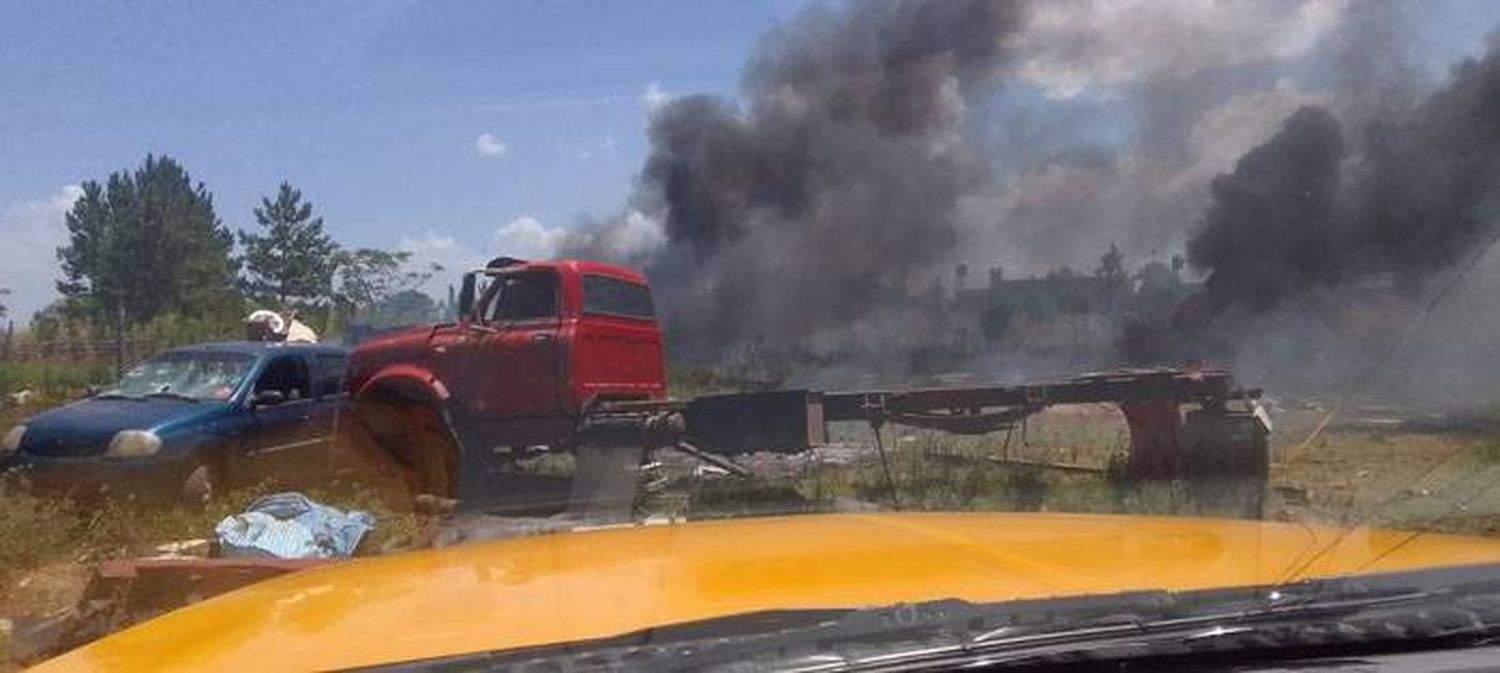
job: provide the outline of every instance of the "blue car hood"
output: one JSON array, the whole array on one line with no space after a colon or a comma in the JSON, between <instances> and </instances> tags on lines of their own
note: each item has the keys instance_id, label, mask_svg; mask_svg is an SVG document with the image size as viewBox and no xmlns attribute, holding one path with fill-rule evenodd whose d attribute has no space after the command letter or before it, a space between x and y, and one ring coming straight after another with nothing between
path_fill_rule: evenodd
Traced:
<instances>
[{"instance_id":1,"label":"blue car hood","mask_svg":"<svg viewBox=\"0 0 1500 673\"><path fill-rule=\"evenodd\" d=\"M25 454L54 456L81 456L102 454L117 431L129 429L149 430L170 423L180 423L196 417L222 412L223 404L211 402L196 403L162 398L141 399L88 399L41 413L26 421L27 428L20 449Z\"/></svg>"}]
</instances>

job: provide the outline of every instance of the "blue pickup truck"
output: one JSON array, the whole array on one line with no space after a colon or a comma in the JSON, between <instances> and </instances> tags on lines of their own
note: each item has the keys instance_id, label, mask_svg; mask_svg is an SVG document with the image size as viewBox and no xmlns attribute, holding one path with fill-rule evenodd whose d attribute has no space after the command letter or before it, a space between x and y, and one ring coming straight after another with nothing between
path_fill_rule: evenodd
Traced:
<instances>
[{"instance_id":1,"label":"blue pickup truck","mask_svg":"<svg viewBox=\"0 0 1500 673\"><path fill-rule=\"evenodd\" d=\"M103 490L203 501L229 483L264 475L290 463L309 465L327 464L338 414L345 398L342 388L348 351L336 346L258 342L200 344L163 352L132 368L117 382L80 401L33 416L0 437L0 464L6 473L39 488L61 488L83 496Z\"/></svg>"}]
</instances>

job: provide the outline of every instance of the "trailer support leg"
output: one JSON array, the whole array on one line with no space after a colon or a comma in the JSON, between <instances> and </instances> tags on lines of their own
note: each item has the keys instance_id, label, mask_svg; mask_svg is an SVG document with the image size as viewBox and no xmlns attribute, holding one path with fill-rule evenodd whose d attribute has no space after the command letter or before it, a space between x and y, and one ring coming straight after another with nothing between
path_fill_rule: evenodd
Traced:
<instances>
[{"instance_id":1,"label":"trailer support leg","mask_svg":"<svg viewBox=\"0 0 1500 673\"><path fill-rule=\"evenodd\" d=\"M1134 402L1127 401L1118 403L1130 429L1130 451L1126 467L1126 476L1133 481L1150 480L1168 481L1180 478L1182 474L1182 452L1180 439L1182 420L1177 403L1168 401Z\"/></svg>"},{"instance_id":2,"label":"trailer support leg","mask_svg":"<svg viewBox=\"0 0 1500 673\"><path fill-rule=\"evenodd\" d=\"M570 518L599 523L616 523L632 520L633 508L639 488L640 473L639 468L646 450L642 445L615 446L583 443L574 448L575 465L566 514Z\"/></svg>"}]
</instances>

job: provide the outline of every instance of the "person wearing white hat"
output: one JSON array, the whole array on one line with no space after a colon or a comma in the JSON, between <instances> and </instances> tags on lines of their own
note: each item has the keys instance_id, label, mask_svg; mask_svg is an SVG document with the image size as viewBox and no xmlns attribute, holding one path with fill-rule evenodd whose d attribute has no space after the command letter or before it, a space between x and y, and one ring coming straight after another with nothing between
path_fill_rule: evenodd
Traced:
<instances>
[{"instance_id":1,"label":"person wearing white hat","mask_svg":"<svg viewBox=\"0 0 1500 673\"><path fill-rule=\"evenodd\" d=\"M315 331L297 319L296 312L291 312L289 316L285 317L273 311L262 309L251 312L245 321L247 340L256 341L280 341L292 343L318 343L318 337Z\"/></svg>"}]
</instances>

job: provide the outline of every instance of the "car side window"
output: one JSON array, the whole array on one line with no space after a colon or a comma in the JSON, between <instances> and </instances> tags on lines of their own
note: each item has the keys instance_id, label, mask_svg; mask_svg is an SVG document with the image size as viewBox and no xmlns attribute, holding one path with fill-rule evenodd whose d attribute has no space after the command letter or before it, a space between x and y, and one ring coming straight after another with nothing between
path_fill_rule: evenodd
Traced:
<instances>
[{"instance_id":1,"label":"car side window","mask_svg":"<svg viewBox=\"0 0 1500 673\"><path fill-rule=\"evenodd\" d=\"M278 390L289 401L305 399L309 396L310 382L306 364L301 356L293 355L280 355L270 362L257 380L254 392L258 393L267 390Z\"/></svg>"},{"instance_id":2,"label":"car side window","mask_svg":"<svg viewBox=\"0 0 1500 673\"><path fill-rule=\"evenodd\" d=\"M495 281L500 284L490 319L495 322L534 320L555 317L558 312L558 283L556 274L545 272L507 274Z\"/></svg>"},{"instance_id":3,"label":"car side window","mask_svg":"<svg viewBox=\"0 0 1500 673\"><path fill-rule=\"evenodd\" d=\"M314 357L317 378L314 388L315 395L319 397L341 394L347 367L347 356L343 354L333 353L331 354L319 354Z\"/></svg>"}]
</instances>

